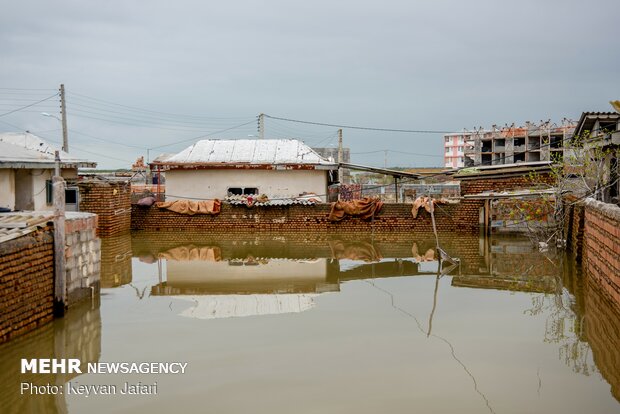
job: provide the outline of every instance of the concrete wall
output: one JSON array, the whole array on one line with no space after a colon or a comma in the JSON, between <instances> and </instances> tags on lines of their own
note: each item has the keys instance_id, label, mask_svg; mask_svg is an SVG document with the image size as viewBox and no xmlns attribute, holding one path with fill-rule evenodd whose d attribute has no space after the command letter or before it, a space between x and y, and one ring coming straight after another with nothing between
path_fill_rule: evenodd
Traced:
<instances>
[{"instance_id":1,"label":"concrete wall","mask_svg":"<svg viewBox=\"0 0 620 414\"><path fill-rule=\"evenodd\" d=\"M258 188L259 194L265 194L271 198L286 197L293 197L305 192L311 192L324 197L327 192L327 171L323 170L262 170L222 169L220 170L174 170L166 172L166 200L170 200L187 198L204 199L225 198L229 187L251 187Z\"/></svg>"},{"instance_id":2,"label":"concrete wall","mask_svg":"<svg viewBox=\"0 0 620 414\"><path fill-rule=\"evenodd\" d=\"M34 205L34 210L44 210L53 211L53 205L48 205L46 195L46 182L52 179L53 174L53 170L48 169L46 170L40 169L31 170L32 182L33 197Z\"/></svg>"},{"instance_id":3,"label":"concrete wall","mask_svg":"<svg viewBox=\"0 0 620 414\"><path fill-rule=\"evenodd\" d=\"M66 281L68 302L70 307L83 300L99 293L100 283L101 241L96 235L97 223L97 218L95 214L71 212L67 214L65 226L66 240L65 256L66 262Z\"/></svg>"},{"instance_id":4,"label":"concrete wall","mask_svg":"<svg viewBox=\"0 0 620 414\"><path fill-rule=\"evenodd\" d=\"M0 244L0 343L22 334L50 321L53 317L54 271L53 250L53 237L51 228L46 228Z\"/></svg>"},{"instance_id":5,"label":"concrete wall","mask_svg":"<svg viewBox=\"0 0 620 414\"><path fill-rule=\"evenodd\" d=\"M0 207L8 208L13 210L15 206L15 179L14 175L13 170L7 169L0 169Z\"/></svg>"},{"instance_id":6,"label":"concrete wall","mask_svg":"<svg viewBox=\"0 0 620 414\"><path fill-rule=\"evenodd\" d=\"M53 169L0 169L0 207L10 208L12 210L26 210L49 211L53 211L53 205L47 205L46 181L51 180L53 173ZM72 178L77 178L77 169L63 169L61 174L65 179Z\"/></svg>"}]
</instances>

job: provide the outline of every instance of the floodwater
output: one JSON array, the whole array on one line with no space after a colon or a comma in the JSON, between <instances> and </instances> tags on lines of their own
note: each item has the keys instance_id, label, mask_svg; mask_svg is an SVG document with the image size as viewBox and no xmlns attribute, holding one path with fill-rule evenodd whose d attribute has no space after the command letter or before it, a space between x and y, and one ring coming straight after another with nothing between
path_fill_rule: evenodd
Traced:
<instances>
[{"instance_id":1,"label":"floodwater","mask_svg":"<svg viewBox=\"0 0 620 414\"><path fill-rule=\"evenodd\" d=\"M434 238L411 235L301 235L283 237L275 235L211 237L203 234L138 233L102 240L102 288L100 300L71 310L67 316L0 347L0 413L150 413L183 412L228 413L564 413L620 413L620 310L568 259L532 250L528 239L440 235L441 246L448 255L459 259L457 266L439 265ZM88 362L187 362L183 374L98 374L85 372ZM80 358L83 374L20 375L19 358L52 358ZM22 382L63 386L63 395L20 395ZM116 387L116 395L67 394L68 385ZM125 382L146 384L146 390L157 394L120 395Z\"/></svg>"}]
</instances>

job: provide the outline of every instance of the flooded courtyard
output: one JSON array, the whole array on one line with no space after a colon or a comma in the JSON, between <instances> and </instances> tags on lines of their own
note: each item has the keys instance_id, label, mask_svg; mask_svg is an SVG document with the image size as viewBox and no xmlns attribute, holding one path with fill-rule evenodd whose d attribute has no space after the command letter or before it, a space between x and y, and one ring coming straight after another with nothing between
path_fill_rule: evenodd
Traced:
<instances>
[{"instance_id":1,"label":"flooded courtyard","mask_svg":"<svg viewBox=\"0 0 620 414\"><path fill-rule=\"evenodd\" d=\"M2 412L99 413L156 413L188 410L215 413L374 413L378 412L471 413L611 413L620 411L620 315L617 304L611 303L568 257L534 250L528 238L439 235L441 246L458 264L448 267L440 263L434 237L398 234L360 236L324 234L221 236L156 232L139 232L102 240L101 298L31 333L0 346L0 401ZM184 374L52 374L24 379L16 362L21 358L79 358L83 364L101 362L186 362ZM122 387L139 383L150 391L140 395L66 393L55 395L19 395L22 381L75 387L81 385Z\"/></svg>"}]
</instances>

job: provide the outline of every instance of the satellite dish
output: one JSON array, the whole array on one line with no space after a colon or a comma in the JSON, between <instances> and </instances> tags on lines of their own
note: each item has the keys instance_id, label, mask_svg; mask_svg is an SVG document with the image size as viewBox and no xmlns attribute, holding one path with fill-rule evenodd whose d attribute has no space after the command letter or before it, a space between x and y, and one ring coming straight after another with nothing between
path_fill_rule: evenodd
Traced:
<instances>
[{"instance_id":1,"label":"satellite dish","mask_svg":"<svg viewBox=\"0 0 620 414\"><path fill-rule=\"evenodd\" d=\"M614 101L610 101L611 106L613 107L616 112L620 113L620 100L616 100Z\"/></svg>"}]
</instances>

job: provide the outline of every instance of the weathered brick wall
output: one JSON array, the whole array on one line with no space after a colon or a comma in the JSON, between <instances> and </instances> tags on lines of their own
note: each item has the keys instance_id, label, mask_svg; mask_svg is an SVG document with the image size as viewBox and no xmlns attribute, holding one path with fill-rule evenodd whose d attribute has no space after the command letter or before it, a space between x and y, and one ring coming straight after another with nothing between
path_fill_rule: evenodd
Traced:
<instances>
[{"instance_id":1,"label":"weathered brick wall","mask_svg":"<svg viewBox=\"0 0 620 414\"><path fill-rule=\"evenodd\" d=\"M101 237L125 233L129 231L131 220L131 189L129 183L121 182L91 181L84 181L78 183L80 190L80 211L94 213L98 215L98 225L97 234Z\"/></svg>"},{"instance_id":2,"label":"weathered brick wall","mask_svg":"<svg viewBox=\"0 0 620 414\"><path fill-rule=\"evenodd\" d=\"M597 201L593 199L585 199L585 204L583 244L584 252L584 268L588 275L598 282L601 287L615 302L620 303L620 207L610 204Z\"/></svg>"},{"instance_id":3,"label":"weathered brick wall","mask_svg":"<svg viewBox=\"0 0 620 414\"><path fill-rule=\"evenodd\" d=\"M53 385L62 385L79 375L74 373L61 374L21 373L20 360L24 358L32 359L37 358L76 358L80 360L82 373L87 371L87 363L98 362L101 354L101 319L98 301L94 303L86 303L67 313L64 317L19 337L0 345L0 391L0 412L5 414L42 413L66 413L70 411L67 407L64 395L29 395L20 393L20 386L22 382L32 383L38 386Z\"/></svg>"},{"instance_id":4,"label":"weathered brick wall","mask_svg":"<svg viewBox=\"0 0 620 414\"><path fill-rule=\"evenodd\" d=\"M131 233L127 232L124 234L101 238L101 286L105 288L115 287L127 284L132 282L132 250ZM155 237L151 242L155 242L159 239ZM182 232L174 234L184 234Z\"/></svg>"},{"instance_id":5,"label":"weathered brick wall","mask_svg":"<svg viewBox=\"0 0 620 414\"><path fill-rule=\"evenodd\" d=\"M66 281L68 305L72 306L84 299L89 298L94 294L98 294L100 286L100 275L101 241L96 235L97 225L97 216L87 213L67 213L65 224L65 237Z\"/></svg>"},{"instance_id":6,"label":"weathered brick wall","mask_svg":"<svg viewBox=\"0 0 620 414\"><path fill-rule=\"evenodd\" d=\"M346 232L373 232L407 231L423 233L432 233L431 215L421 208L417 218L413 218L411 212L411 204L385 204L373 220L364 220L350 216L341 221L333 223L328 220L331 206L326 204L312 206L294 205L289 206L257 207L252 208L223 204L220 214L214 216L204 215L187 216L156 207L144 208L133 206L132 213L132 230L175 230L190 231L199 229L219 234L226 234L231 232L250 233L261 231L275 231L285 234L315 231ZM475 213L476 220L472 223L471 210L462 210L460 204L441 205L436 208L435 214L438 231L443 232L459 231L464 232L478 231L477 219L478 215L477 209Z\"/></svg>"},{"instance_id":7,"label":"weathered brick wall","mask_svg":"<svg viewBox=\"0 0 620 414\"><path fill-rule=\"evenodd\" d=\"M53 238L51 229L45 228L13 240L7 241L0 244L0 343L28 331L51 320L53 315L54 272L53 249Z\"/></svg>"},{"instance_id":8,"label":"weathered brick wall","mask_svg":"<svg viewBox=\"0 0 620 414\"><path fill-rule=\"evenodd\" d=\"M610 385L612 395L620 401L620 357L620 313L620 303L609 300L607 293L603 291L598 282L588 277L585 284L585 332L587 340L591 347L594 360L602 375Z\"/></svg>"},{"instance_id":9,"label":"weathered brick wall","mask_svg":"<svg viewBox=\"0 0 620 414\"><path fill-rule=\"evenodd\" d=\"M519 176L512 176L504 178L483 178L485 177L475 178L469 177L461 179L457 176L453 177L460 181L462 195L469 194L476 194L485 191L494 191L498 192L515 189L531 188L539 184L552 184L554 180L553 176L549 174L540 174L534 179L531 178L526 174Z\"/></svg>"},{"instance_id":10,"label":"weathered brick wall","mask_svg":"<svg viewBox=\"0 0 620 414\"><path fill-rule=\"evenodd\" d=\"M568 197L564 200L566 212L565 214L566 220L564 224L564 231L566 242L566 246L568 251L572 252L575 262L581 263L583 258L583 247L584 219L585 211L583 202L578 202L576 197Z\"/></svg>"},{"instance_id":11,"label":"weathered brick wall","mask_svg":"<svg viewBox=\"0 0 620 414\"><path fill-rule=\"evenodd\" d=\"M462 178L458 176L453 177L460 181L461 195L467 195L478 194L487 191L492 191L499 192L503 191L527 188L531 188L537 184L550 184L554 182L554 178L549 174L539 174L534 180L527 175L516 176L512 176L504 178L495 178L473 177ZM461 222L466 223L473 223L478 226L480 216L480 211L484 206L484 200L462 200L459 209L457 213L461 215Z\"/></svg>"}]
</instances>

